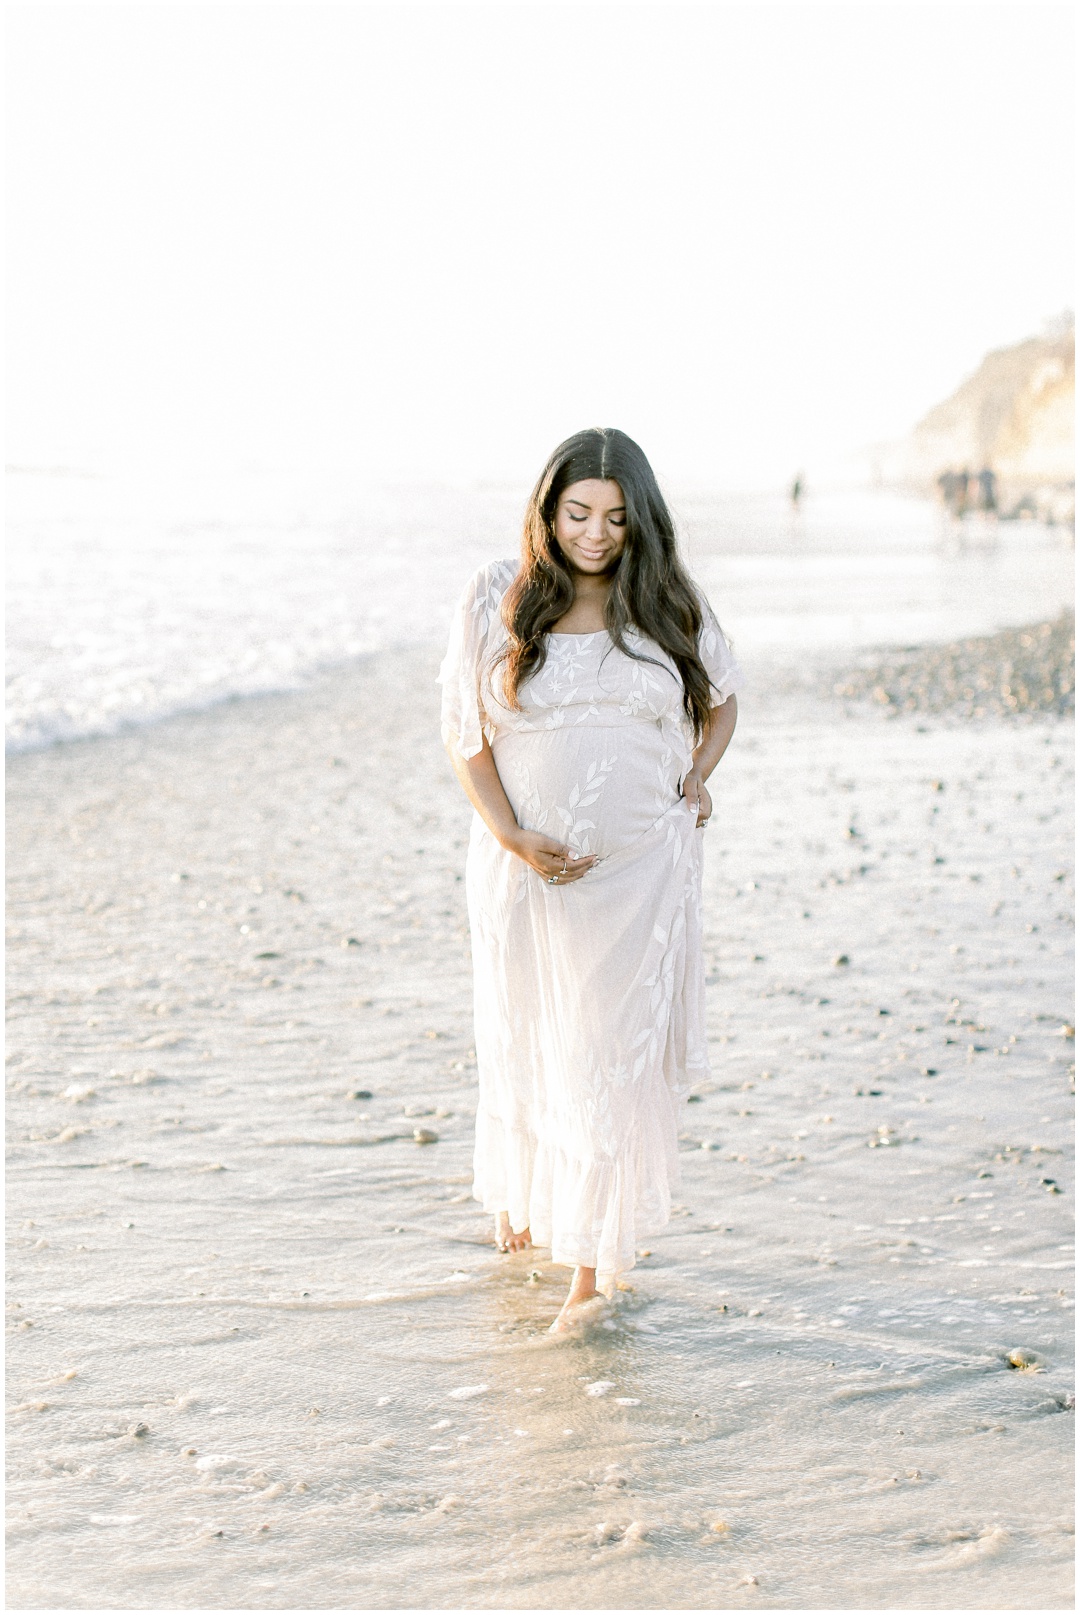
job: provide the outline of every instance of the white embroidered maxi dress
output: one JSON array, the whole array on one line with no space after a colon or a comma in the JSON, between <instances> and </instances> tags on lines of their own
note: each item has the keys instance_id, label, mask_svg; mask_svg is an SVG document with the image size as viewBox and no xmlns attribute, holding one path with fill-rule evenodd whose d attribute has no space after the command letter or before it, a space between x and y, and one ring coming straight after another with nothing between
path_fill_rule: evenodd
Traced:
<instances>
[{"instance_id":1,"label":"white embroidered maxi dress","mask_svg":"<svg viewBox=\"0 0 1080 1615\"><path fill-rule=\"evenodd\" d=\"M693 737L683 711L681 678L663 650L634 632L626 642L654 661L639 661L617 650L607 633L548 635L545 665L520 687L518 712L503 704L497 656L507 640L499 605L519 563L505 560L482 568L466 588L442 668L444 740L454 737L462 757L477 755L485 735L518 823L569 846L574 855L597 854L600 860L578 883L554 887L496 840L475 814L465 873L472 942L479 1096L476 1129L474 1194L489 1212L507 1210L514 1230L530 1227L534 1244L550 1247L554 1262L594 1267L609 1280L634 1266L636 1244L667 1223L677 1168L677 1110L692 1085L707 1075L701 909L702 835L679 787L692 762ZM741 674L706 602L699 650L718 705L742 684Z\"/></svg>"}]
</instances>

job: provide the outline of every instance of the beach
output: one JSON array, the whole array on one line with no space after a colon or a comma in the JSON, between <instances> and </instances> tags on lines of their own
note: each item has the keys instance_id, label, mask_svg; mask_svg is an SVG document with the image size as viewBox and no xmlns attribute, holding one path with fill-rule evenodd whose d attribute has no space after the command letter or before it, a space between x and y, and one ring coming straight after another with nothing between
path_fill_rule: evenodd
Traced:
<instances>
[{"instance_id":1,"label":"beach","mask_svg":"<svg viewBox=\"0 0 1080 1615\"><path fill-rule=\"evenodd\" d=\"M384 648L306 684L18 755L10 762L9 1319L9 1603L15 1608L1063 1608L1071 1606L1071 721L1058 710L962 717L903 705L916 680L885 704L841 661L798 674L754 653L735 740L718 773L706 850L706 951L712 1078L685 1109L677 1208L598 1321L565 1340L546 1334L568 1277L539 1251L499 1257L469 1187L475 1083L463 869L469 814L437 740L436 644Z\"/></svg>"},{"instance_id":2,"label":"beach","mask_svg":"<svg viewBox=\"0 0 1080 1615\"><path fill-rule=\"evenodd\" d=\"M1071 36L1062 6L861 5L125 4L17 5L10 14L10 427L5 465L7 858L7 1608L31 1611L1068 1610L1075 1600L1074 1107L1075 328L1068 185ZM504 628L521 705L455 773L440 734L474 749ZM528 872L482 830L460 780L523 848L555 828L582 857ZM603 169L600 205L560 205L585 153ZM555 1246L499 1250L503 1203ZM672 667L701 723L691 769ZM552 632L546 669L518 632ZM625 660L644 641L668 669Z\"/></svg>"}]
</instances>

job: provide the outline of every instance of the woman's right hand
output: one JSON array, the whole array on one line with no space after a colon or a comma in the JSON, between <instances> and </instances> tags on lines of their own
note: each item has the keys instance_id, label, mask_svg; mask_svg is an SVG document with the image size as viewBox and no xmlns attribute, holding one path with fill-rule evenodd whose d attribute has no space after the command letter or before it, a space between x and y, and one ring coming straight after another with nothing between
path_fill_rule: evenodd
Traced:
<instances>
[{"instance_id":1,"label":"woman's right hand","mask_svg":"<svg viewBox=\"0 0 1080 1615\"><path fill-rule=\"evenodd\" d=\"M578 858L572 857L569 848L540 833L519 828L504 841L506 848L524 861L550 884L565 885L581 879L597 861L595 855Z\"/></svg>"}]
</instances>

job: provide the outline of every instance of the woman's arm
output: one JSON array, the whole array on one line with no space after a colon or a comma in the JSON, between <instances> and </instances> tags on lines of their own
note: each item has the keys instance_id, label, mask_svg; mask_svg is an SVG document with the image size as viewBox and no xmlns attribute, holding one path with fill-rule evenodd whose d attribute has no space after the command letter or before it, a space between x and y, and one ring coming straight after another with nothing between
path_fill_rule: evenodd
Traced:
<instances>
[{"instance_id":1,"label":"woman's arm","mask_svg":"<svg viewBox=\"0 0 1080 1615\"><path fill-rule=\"evenodd\" d=\"M499 776L493 755L485 737L478 753L467 759L462 757L457 746L457 738L451 731L446 748L456 775L471 804L500 845L520 858L546 879L555 876L555 884L563 885L579 879L593 866L596 857L572 858L569 848L538 832L524 830L519 826Z\"/></svg>"},{"instance_id":2,"label":"woman's arm","mask_svg":"<svg viewBox=\"0 0 1080 1615\"><path fill-rule=\"evenodd\" d=\"M735 695L729 695L721 705L712 708L709 721L701 740L693 754L693 765L683 780L682 793L689 804L696 807L698 828L707 822L712 812L712 800L705 784L726 750L734 732L737 719L737 703Z\"/></svg>"}]
</instances>

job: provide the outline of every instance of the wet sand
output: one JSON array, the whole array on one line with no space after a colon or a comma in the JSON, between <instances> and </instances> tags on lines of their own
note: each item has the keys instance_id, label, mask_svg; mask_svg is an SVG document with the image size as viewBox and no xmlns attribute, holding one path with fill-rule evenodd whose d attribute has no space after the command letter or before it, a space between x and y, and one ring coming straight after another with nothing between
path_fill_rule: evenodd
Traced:
<instances>
[{"instance_id":1,"label":"wet sand","mask_svg":"<svg viewBox=\"0 0 1080 1615\"><path fill-rule=\"evenodd\" d=\"M706 921L713 1080L686 1109L678 1211L606 1313L568 1342L545 1335L567 1277L540 1253L499 1258L469 1188L474 1076L462 868L469 816L436 740L434 653L401 653L328 677L300 694L246 700L125 734L15 758L10 771L9 1315L9 1600L13 1607L1060 1608L1071 1603L1071 1012L1070 723L1055 714L965 724L948 715L882 714L787 687L758 667L718 787L708 846Z\"/></svg>"}]
</instances>

